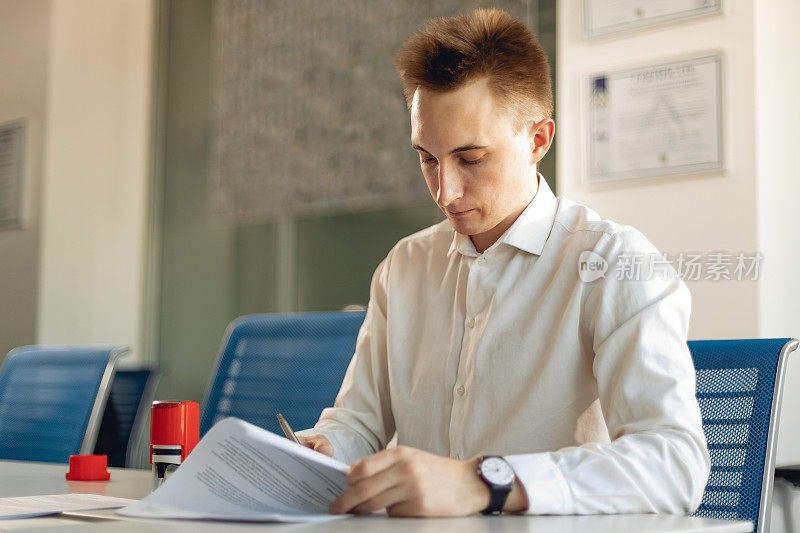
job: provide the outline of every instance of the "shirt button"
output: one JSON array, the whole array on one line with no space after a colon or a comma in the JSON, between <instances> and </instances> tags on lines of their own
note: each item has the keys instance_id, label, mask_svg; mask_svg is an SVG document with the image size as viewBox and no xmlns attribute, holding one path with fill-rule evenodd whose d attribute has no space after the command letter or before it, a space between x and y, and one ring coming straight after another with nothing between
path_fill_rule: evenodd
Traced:
<instances>
[{"instance_id":1,"label":"shirt button","mask_svg":"<svg viewBox=\"0 0 800 533\"><path fill-rule=\"evenodd\" d=\"M482 256L477 259L477 263L480 265L485 265L487 261L485 257Z\"/></svg>"},{"instance_id":2,"label":"shirt button","mask_svg":"<svg viewBox=\"0 0 800 533\"><path fill-rule=\"evenodd\" d=\"M474 318L470 318L467 322L467 326L472 329L475 325L475 320Z\"/></svg>"},{"instance_id":3,"label":"shirt button","mask_svg":"<svg viewBox=\"0 0 800 533\"><path fill-rule=\"evenodd\" d=\"M458 395L463 396L465 392L465 388L463 385L458 387L457 392Z\"/></svg>"}]
</instances>

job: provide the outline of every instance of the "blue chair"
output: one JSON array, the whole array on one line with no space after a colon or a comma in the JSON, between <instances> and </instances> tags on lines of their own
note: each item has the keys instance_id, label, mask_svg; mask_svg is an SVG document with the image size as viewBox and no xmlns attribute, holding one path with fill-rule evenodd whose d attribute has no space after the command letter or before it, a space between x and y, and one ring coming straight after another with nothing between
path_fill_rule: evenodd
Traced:
<instances>
[{"instance_id":1,"label":"blue chair","mask_svg":"<svg viewBox=\"0 0 800 533\"><path fill-rule=\"evenodd\" d=\"M139 368L117 369L114 376L95 447L95 454L104 454L108 456L108 466L121 467L132 467L136 465L149 411L160 376L159 369L153 365Z\"/></svg>"},{"instance_id":2,"label":"blue chair","mask_svg":"<svg viewBox=\"0 0 800 533\"><path fill-rule=\"evenodd\" d=\"M282 436L281 430L276 418L276 413L282 413L295 430L314 426L323 408L332 406L354 352L358 333L365 317L365 312L340 312L252 315L241 317L232 322L226 331L215 371L204 401L200 424L201 438L217 420L233 415Z\"/></svg>"},{"instance_id":3,"label":"blue chair","mask_svg":"<svg viewBox=\"0 0 800 533\"><path fill-rule=\"evenodd\" d=\"M696 389L712 464L711 471L701 504L694 516L724 519L753 521L755 533L763 533L769 531L775 453L785 365L788 354L797 348L799 340L787 338L775 339L717 340L689 341L688 345L693 358L697 374Z\"/></svg>"},{"instance_id":4,"label":"blue chair","mask_svg":"<svg viewBox=\"0 0 800 533\"><path fill-rule=\"evenodd\" d=\"M124 347L71 347L27 346L11 350L0 372L0 459L67 463L71 454L92 454L117 359L128 350Z\"/></svg>"}]
</instances>

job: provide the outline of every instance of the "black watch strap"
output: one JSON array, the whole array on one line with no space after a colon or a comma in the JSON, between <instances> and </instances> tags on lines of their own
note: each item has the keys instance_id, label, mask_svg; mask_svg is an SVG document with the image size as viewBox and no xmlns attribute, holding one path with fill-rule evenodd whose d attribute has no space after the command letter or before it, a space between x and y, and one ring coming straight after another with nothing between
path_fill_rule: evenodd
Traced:
<instances>
[{"instance_id":1,"label":"black watch strap","mask_svg":"<svg viewBox=\"0 0 800 533\"><path fill-rule=\"evenodd\" d=\"M490 501L488 507L481 512L485 515L497 514L501 512L510 493L512 488L511 486L498 486L490 486Z\"/></svg>"}]
</instances>

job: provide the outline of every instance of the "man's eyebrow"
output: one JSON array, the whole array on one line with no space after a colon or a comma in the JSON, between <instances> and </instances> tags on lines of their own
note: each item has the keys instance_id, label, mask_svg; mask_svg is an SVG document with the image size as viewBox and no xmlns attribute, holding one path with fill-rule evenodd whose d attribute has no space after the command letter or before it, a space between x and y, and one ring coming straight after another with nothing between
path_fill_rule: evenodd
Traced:
<instances>
[{"instance_id":1,"label":"man's eyebrow","mask_svg":"<svg viewBox=\"0 0 800 533\"><path fill-rule=\"evenodd\" d=\"M467 144L469 145L464 145L454 149L450 153L450 154L477 149L483 149L488 147L486 146L481 146L473 144ZM419 151L423 151L427 153L431 153L419 145L412 143L411 147Z\"/></svg>"}]
</instances>

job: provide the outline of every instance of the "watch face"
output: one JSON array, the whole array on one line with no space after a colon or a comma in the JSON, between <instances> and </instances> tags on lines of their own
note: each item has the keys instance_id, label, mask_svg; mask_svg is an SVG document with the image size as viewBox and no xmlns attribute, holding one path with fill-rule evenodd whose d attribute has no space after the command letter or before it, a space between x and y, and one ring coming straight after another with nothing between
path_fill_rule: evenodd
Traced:
<instances>
[{"instance_id":1,"label":"watch face","mask_svg":"<svg viewBox=\"0 0 800 533\"><path fill-rule=\"evenodd\" d=\"M513 482L515 475L511 467L504 459L497 457L487 457L480 464L480 471L483 477L492 484L499 485L509 485Z\"/></svg>"}]
</instances>

